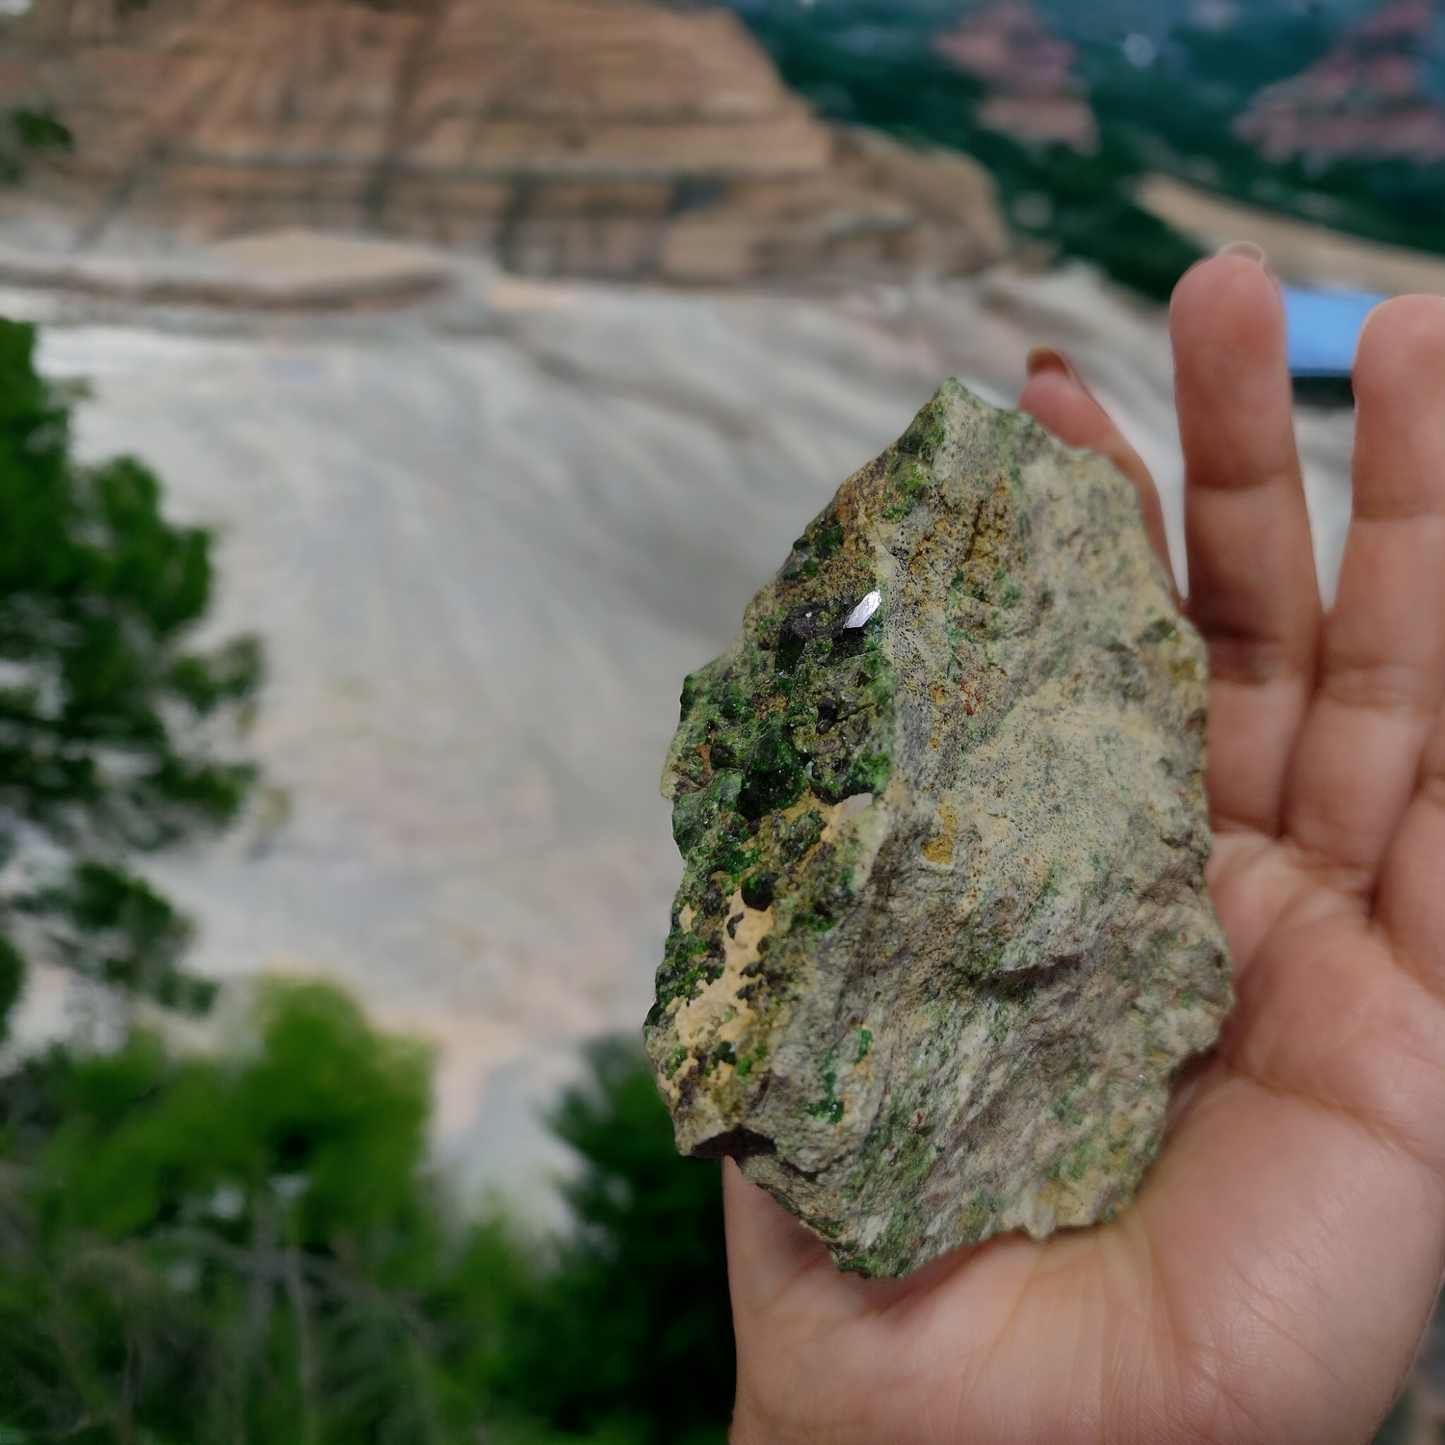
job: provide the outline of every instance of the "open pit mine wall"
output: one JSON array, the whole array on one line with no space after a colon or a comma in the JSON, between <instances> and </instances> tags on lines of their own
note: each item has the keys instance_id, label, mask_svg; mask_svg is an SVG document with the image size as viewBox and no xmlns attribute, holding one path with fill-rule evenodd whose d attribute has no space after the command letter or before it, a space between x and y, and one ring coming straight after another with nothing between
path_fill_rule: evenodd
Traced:
<instances>
[{"instance_id":1,"label":"open pit mine wall","mask_svg":"<svg viewBox=\"0 0 1445 1445\"><path fill-rule=\"evenodd\" d=\"M348 0L152 0L138 7L109 0L40 0L26 17L0 22L0 104L50 107L74 133L75 149L30 167L26 203L52 209L92 237L117 224L174 226L210 238L282 224L382 232L459 248L488 250L521 273L714 283L790 274L966 275L1003 255L1009 243L990 177L964 156L909 149L874 133L825 125L782 82L770 60L729 11L672 12L641 0L424 0L387 9Z\"/></svg>"}]
</instances>

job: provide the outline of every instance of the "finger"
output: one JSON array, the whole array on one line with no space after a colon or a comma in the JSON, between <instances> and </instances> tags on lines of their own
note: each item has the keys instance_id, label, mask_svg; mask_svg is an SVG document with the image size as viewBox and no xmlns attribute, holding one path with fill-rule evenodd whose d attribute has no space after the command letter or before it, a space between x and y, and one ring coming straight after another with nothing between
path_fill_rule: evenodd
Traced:
<instances>
[{"instance_id":1,"label":"finger","mask_svg":"<svg viewBox=\"0 0 1445 1445\"><path fill-rule=\"evenodd\" d=\"M1046 430L1070 446L1092 450L1108 458L1135 485L1149 542L1172 578L1163 514L1154 481L1142 460L1098 402L1091 395L1068 360L1050 347L1037 347L1027 357L1028 382L1020 399L1020 410L1032 415Z\"/></svg>"},{"instance_id":2,"label":"finger","mask_svg":"<svg viewBox=\"0 0 1445 1445\"><path fill-rule=\"evenodd\" d=\"M1324 625L1318 691L1298 745L1284 817L1289 835L1311 856L1342 872L1342 881L1362 893L1372 889L1378 865L1418 784L1421 759L1445 689L1445 299L1401 297L1374 310L1360 339L1355 370L1357 412L1353 510L1335 604Z\"/></svg>"},{"instance_id":3,"label":"finger","mask_svg":"<svg viewBox=\"0 0 1445 1445\"><path fill-rule=\"evenodd\" d=\"M747 1181L733 1158L723 1160L723 1186L731 1297L735 1314L741 1319L765 1309L801 1277L818 1269L832 1275L826 1248L762 1189Z\"/></svg>"},{"instance_id":4,"label":"finger","mask_svg":"<svg viewBox=\"0 0 1445 1445\"><path fill-rule=\"evenodd\" d=\"M1292 391L1286 363L1283 306L1275 284L1259 260L1237 254L1216 257L1194 267L1177 286L1169 318L1175 351L1177 403L1186 474L1185 512L1190 586L1189 613L1209 647L1211 669L1209 793L1216 824L1278 833L1287 768L1312 692L1320 610L1310 531L1292 425Z\"/></svg>"},{"instance_id":5,"label":"finger","mask_svg":"<svg viewBox=\"0 0 1445 1445\"><path fill-rule=\"evenodd\" d=\"M1417 790L1388 849L1381 873L1376 902L1376 915L1402 960L1425 984L1438 992L1445 992L1445 826L1445 714L1440 715L1422 761Z\"/></svg>"}]
</instances>

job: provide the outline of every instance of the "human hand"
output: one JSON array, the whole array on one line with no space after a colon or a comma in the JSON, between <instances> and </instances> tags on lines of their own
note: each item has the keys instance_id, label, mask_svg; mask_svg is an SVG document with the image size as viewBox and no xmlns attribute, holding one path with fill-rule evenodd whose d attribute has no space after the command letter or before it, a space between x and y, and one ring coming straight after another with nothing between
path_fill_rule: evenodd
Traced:
<instances>
[{"instance_id":1,"label":"human hand","mask_svg":"<svg viewBox=\"0 0 1445 1445\"><path fill-rule=\"evenodd\" d=\"M1184 454L1192 617L1211 653L1209 795L1216 840L1209 887L1233 947L1239 1000L1214 1052L1194 1067L1173 1102L1165 1147L1131 1206L1110 1224L1037 1242L1012 1234L936 1261L905 1281L869 1281L836 1272L823 1246L726 1160L724 1184L739 1371L733 1445L918 1445L1365 1442L1385 1415L1407 1372L1445 1265L1445 489L1445 300L1406 297L1381 306L1366 325L1358 357L1354 512L1334 608L1322 613L1293 433L1281 301L1266 270L1246 255L1204 261L1179 284L1171 311ZM1136 484L1160 554L1164 532L1152 483L1138 457L1068 369L1046 355L1037 359L1021 405L1063 440L1108 454Z\"/></svg>"}]
</instances>

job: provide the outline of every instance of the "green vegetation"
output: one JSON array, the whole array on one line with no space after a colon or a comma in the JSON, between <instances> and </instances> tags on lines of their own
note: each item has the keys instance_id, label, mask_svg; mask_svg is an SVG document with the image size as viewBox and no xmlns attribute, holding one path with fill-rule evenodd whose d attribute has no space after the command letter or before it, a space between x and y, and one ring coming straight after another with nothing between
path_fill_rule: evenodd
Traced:
<instances>
[{"instance_id":1,"label":"green vegetation","mask_svg":"<svg viewBox=\"0 0 1445 1445\"><path fill-rule=\"evenodd\" d=\"M868 49L855 43L861 10L811 12L780 5L747 12L747 19L775 57L787 81L831 118L879 127L905 140L951 147L974 155L994 174L1014 224L1024 233L1100 266L1113 278L1158 299L1167 298L1179 276L1201 255L1197 248L1134 203L1127 184L1144 168L1130 138L1106 127L1100 153L1084 158L1062 144L1028 147L978 125L973 115L982 93L978 84L930 54L924 42ZM849 22L833 29L827 18L835 13Z\"/></svg>"},{"instance_id":2,"label":"green vegetation","mask_svg":"<svg viewBox=\"0 0 1445 1445\"><path fill-rule=\"evenodd\" d=\"M590 1050L591 1084L568 1091L552 1117L553 1128L583 1160L583 1172L564 1190L579 1231L560 1250L551 1266L531 1273L527 1289L514 1296L494 1333L501 1342L489 1382L494 1398L562 1428L629 1445L721 1445L731 1411L734 1359L717 1165L677 1155L670 1121L638 1043L607 1040Z\"/></svg>"},{"instance_id":3,"label":"green vegetation","mask_svg":"<svg viewBox=\"0 0 1445 1445\"><path fill-rule=\"evenodd\" d=\"M716 1166L678 1158L650 1072L635 1045L605 1044L592 1051L590 1079L566 1093L552 1120L583 1166L566 1190L577 1228L565 1239L531 1245L498 1220L461 1223L426 1166L429 1069L424 1049L373 1031L348 998L325 986L270 983L258 995L252 1038L218 1058L179 1057L140 1031L116 1054L92 1056L59 1047L0 1082L0 1436L8 1440L161 1445L494 1441L533 1445L579 1439L628 1445L722 1442L731 1401L732 1349Z\"/></svg>"},{"instance_id":4,"label":"green vegetation","mask_svg":"<svg viewBox=\"0 0 1445 1445\"><path fill-rule=\"evenodd\" d=\"M1171 56L1146 70L1128 65L1115 46L1084 46L1083 67L1103 132L1134 172L1161 171L1236 199L1379 240L1434 251L1445 251L1445 166L1408 160L1342 160L1322 165L1301 157L1277 165L1233 134L1233 126L1259 88L1304 72L1327 52L1345 16L1332 20L1316 8L1282 12L1246 12L1226 31L1213 31L1186 24L1173 28Z\"/></svg>"},{"instance_id":5,"label":"green vegetation","mask_svg":"<svg viewBox=\"0 0 1445 1445\"><path fill-rule=\"evenodd\" d=\"M70 131L49 108L17 108L0 115L0 183L14 183L23 177L29 157L38 152L73 149L74 141Z\"/></svg>"},{"instance_id":6,"label":"green vegetation","mask_svg":"<svg viewBox=\"0 0 1445 1445\"><path fill-rule=\"evenodd\" d=\"M879 127L905 139L955 148L979 158L997 178L1012 223L1026 236L1098 265L1115 279L1160 300L1199 254L1193 244L1133 202L1133 185L1148 172L1164 172L1231 197L1372 238L1445 252L1445 166L1408 160L1273 163L1233 134L1233 125L1261 87L1303 72L1323 56L1344 29L1370 8L1370 2L1301 5L1252 0L1223 29L1198 23L1196 7L1157 0L1079 5L1070 0L1036 0L1036 10L1079 51L1078 73L1099 121L1100 149L1085 157L1062 145L1025 145L981 127L974 118L982 87L930 53L930 37L954 25L965 6L933 0L731 0L777 60L787 80L829 118ZM1132 30L1147 31L1158 57L1146 66L1129 62L1120 42Z\"/></svg>"},{"instance_id":7,"label":"green vegetation","mask_svg":"<svg viewBox=\"0 0 1445 1445\"><path fill-rule=\"evenodd\" d=\"M129 856L167 846L233 819L244 801L254 770L225 751L228 728L255 693L261 670L259 646L245 637L208 653L186 646L209 603L212 579L208 533L171 525L161 516L159 483L142 465L128 457L87 468L71 459L66 400L34 372L34 328L0 320L0 796L0 866L7 885L0 893L0 1028L22 985L27 960L46 959L171 1007L204 1009L210 989L179 968L188 925L128 864Z\"/></svg>"}]
</instances>

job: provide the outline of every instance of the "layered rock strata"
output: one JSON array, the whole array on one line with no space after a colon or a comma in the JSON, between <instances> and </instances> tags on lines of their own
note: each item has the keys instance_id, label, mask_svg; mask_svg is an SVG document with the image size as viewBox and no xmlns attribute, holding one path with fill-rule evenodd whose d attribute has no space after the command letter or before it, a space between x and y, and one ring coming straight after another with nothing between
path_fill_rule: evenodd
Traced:
<instances>
[{"instance_id":1,"label":"layered rock strata","mask_svg":"<svg viewBox=\"0 0 1445 1445\"><path fill-rule=\"evenodd\" d=\"M1147 542L1133 488L1106 460L1064 448L1026 418L993 409L948 382L895 446L845 483L746 613L742 634L723 657L688 679L664 781L685 866L646 1036L683 1153L731 1156L823 1240L845 1269L903 1275L946 1250L1015 1228L1039 1235L1108 1218L1128 1201L1158 1148L1172 1077L1185 1058L1210 1046L1231 1000L1229 957L1202 876L1211 845L1203 790L1206 658Z\"/></svg>"},{"instance_id":2,"label":"layered rock strata","mask_svg":"<svg viewBox=\"0 0 1445 1445\"><path fill-rule=\"evenodd\" d=\"M1262 89L1234 125L1235 134L1258 147L1272 165L1298 160L1314 171L1337 162L1405 160L1423 165L1445 163L1445 90L1441 69L1442 41L1445 37L1445 6L1438 0L1391 0L1349 28L1325 57L1301 74Z\"/></svg>"},{"instance_id":3,"label":"layered rock strata","mask_svg":"<svg viewBox=\"0 0 1445 1445\"><path fill-rule=\"evenodd\" d=\"M936 55L987 87L977 113L979 123L1028 145L1064 144L1087 156L1096 153L1100 145L1099 126L1082 81L1076 73L1077 51L1073 45L1053 34L1027 0L1002 0L968 12L955 27L935 36L931 47Z\"/></svg>"},{"instance_id":4,"label":"layered rock strata","mask_svg":"<svg viewBox=\"0 0 1445 1445\"><path fill-rule=\"evenodd\" d=\"M112 6L109 0L41 0L25 21L0 22L0 100L53 109L76 136L74 152L36 170L33 186L82 213L91 232L119 219L170 224L210 237L283 225L372 230L460 247L490 249L519 272L712 282L800 272L964 273L996 260L1008 246L988 176L972 163L826 127L782 83L769 59L728 11L675 12L643 0L419 0L393 8L334 0L150 0L145 6Z\"/></svg>"}]
</instances>

